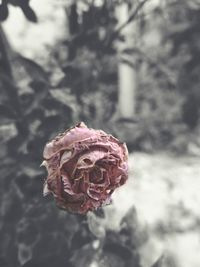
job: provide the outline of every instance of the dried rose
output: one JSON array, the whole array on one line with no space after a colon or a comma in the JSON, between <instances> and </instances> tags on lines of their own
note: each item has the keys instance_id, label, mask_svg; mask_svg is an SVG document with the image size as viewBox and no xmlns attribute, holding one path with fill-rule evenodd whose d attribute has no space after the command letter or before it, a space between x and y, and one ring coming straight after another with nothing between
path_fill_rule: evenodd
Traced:
<instances>
[{"instance_id":1,"label":"dried rose","mask_svg":"<svg viewBox=\"0 0 200 267\"><path fill-rule=\"evenodd\" d=\"M82 122L59 135L45 146L43 154L44 160L42 164L47 168L48 176L44 184L44 194L53 193L58 207L65 209L69 211L84 214L97 208L110 203L111 199L111 195L116 188L122 185L126 182L128 175L128 152L125 144L121 143L111 135L109 135L102 131L89 128Z\"/></svg>"}]
</instances>

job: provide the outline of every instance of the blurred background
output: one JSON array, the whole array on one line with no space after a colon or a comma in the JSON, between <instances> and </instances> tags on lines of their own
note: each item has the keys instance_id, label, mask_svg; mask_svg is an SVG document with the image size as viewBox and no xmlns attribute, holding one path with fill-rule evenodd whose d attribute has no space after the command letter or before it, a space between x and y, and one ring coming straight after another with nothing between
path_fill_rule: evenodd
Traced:
<instances>
[{"instance_id":1,"label":"blurred background","mask_svg":"<svg viewBox=\"0 0 200 267\"><path fill-rule=\"evenodd\" d=\"M38 267L42 266L71 267L196 267L200 267L200 198L199 194L200 184L200 25L200 0L194 0L30 0L0 0L0 175L0 267ZM52 199L42 197L42 189L46 172L41 167L43 148L47 141L79 121L83 121L90 127L103 130L126 142L130 153L129 160L130 171L128 183L114 193L113 204L86 216L74 215L57 209Z\"/></svg>"}]
</instances>

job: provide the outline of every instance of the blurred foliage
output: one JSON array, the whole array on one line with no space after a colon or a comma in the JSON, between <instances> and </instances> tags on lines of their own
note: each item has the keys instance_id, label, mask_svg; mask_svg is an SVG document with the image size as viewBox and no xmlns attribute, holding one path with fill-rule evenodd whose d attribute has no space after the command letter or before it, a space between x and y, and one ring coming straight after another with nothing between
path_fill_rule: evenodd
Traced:
<instances>
[{"instance_id":1,"label":"blurred foliage","mask_svg":"<svg viewBox=\"0 0 200 267\"><path fill-rule=\"evenodd\" d=\"M37 22L37 17L34 11L30 6L29 4L29 0L2 0L0 6L0 21L2 21L6 20L9 14L9 10L8 5L12 5L20 8L27 19L32 22Z\"/></svg>"},{"instance_id":2,"label":"blurred foliage","mask_svg":"<svg viewBox=\"0 0 200 267\"><path fill-rule=\"evenodd\" d=\"M138 115L141 120L142 127L147 127L145 131L142 128L142 133L147 133L147 139L151 138L150 144L158 148L169 147L180 152L187 151L188 143L193 142L199 147L200 143L198 138L200 111L200 84L199 79L200 63L197 56L200 52L199 25L199 18L200 6L197 1L166 1L164 8L159 7L153 11L153 15L155 19L152 26L157 28L161 37L156 48L156 52L152 51L153 46L148 47L144 41L144 48L146 52L144 56L145 63L141 67L139 82L140 84L138 92ZM142 28L144 39L146 33L149 29L149 25L143 23ZM153 54L153 62L151 57L148 56ZM153 69L151 65L156 62Z\"/></svg>"},{"instance_id":3,"label":"blurred foliage","mask_svg":"<svg viewBox=\"0 0 200 267\"><path fill-rule=\"evenodd\" d=\"M44 144L54 136L79 120L83 120L90 126L104 129L126 141L130 148L148 150L168 148L185 151L190 140L188 136L192 132L193 141L197 142L195 133L199 126L200 93L199 88L199 60L197 56L200 52L199 25L200 6L198 1L167 1L164 6L155 7L147 17L138 7L132 6L127 24L134 19L138 26L137 41L134 49L127 49L123 52L134 57L134 66L138 72L138 84L136 117L131 120L120 119L117 110L118 95L117 86L117 74L118 62L116 43L124 40L120 27L116 27L117 21L114 10L119 1L104 1L99 6L93 1L84 1L80 7L80 1L71 1L66 10L69 26L69 37L59 42L51 53L47 67L43 68L33 61L13 52L8 43L1 27L0 29L0 140L1 144L0 157L1 162L0 199L0 234L1 238L0 249L0 260L9 266L67 266L90 266L94 262L98 262L99 266L141 266L137 250L141 243L146 241L148 237L138 229L135 211L131 210L122 221L120 232L109 231L100 227L96 222L99 218L97 213L87 224L85 218L58 211L52 202L43 199L42 190L44 171L39 168ZM36 22L37 17L29 5L29 1L14 1L2 0L0 7L0 20L5 20L8 15L8 4L19 6L29 21ZM160 36L159 44L150 44L147 32ZM154 266L162 266L159 258ZM147 1L140 1L139 8L143 5Z\"/></svg>"},{"instance_id":4,"label":"blurred foliage","mask_svg":"<svg viewBox=\"0 0 200 267\"><path fill-rule=\"evenodd\" d=\"M199 63L197 55L199 51L199 42L198 38L199 24L198 14L200 9L197 1L188 2L184 1L162 1L159 6L154 7L148 12L141 9L139 13L135 13L137 7L130 5L130 16L124 25L118 25L116 15L114 11L118 1L103 1L97 7L94 2L86 1L80 8L79 1L75 2L67 10L69 26L69 33L71 37L60 42L53 52L52 56L55 60L57 66L63 74L62 79L57 83L58 87L62 86L70 88L71 92L77 99L78 112L77 116L82 120L86 121L90 126L102 128L112 133L128 143L130 149L140 149L150 151L157 149L169 149L183 153L188 151L188 144L193 143L199 149L200 141L197 137L200 128L199 119L200 108L199 93L199 82L198 77L199 69ZM124 41L123 31L120 30L134 19L137 26L135 34L136 39L134 47L124 49L123 53L133 58L134 62L127 62L137 71L138 79L137 104L135 117L131 120L120 118L117 110L118 96L118 68L119 60L117 48L117 44Z\"/></svg>"}]
</instances>

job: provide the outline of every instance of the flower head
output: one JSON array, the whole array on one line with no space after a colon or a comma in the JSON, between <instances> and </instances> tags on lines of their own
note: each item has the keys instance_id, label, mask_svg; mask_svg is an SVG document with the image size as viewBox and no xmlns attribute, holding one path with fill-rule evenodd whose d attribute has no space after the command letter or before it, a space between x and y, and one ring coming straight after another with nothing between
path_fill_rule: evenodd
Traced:
<instances>
[{"instance_id":1,"label":"flower head","mask_svg":"<svg viewBox=\"0 0 200 267\"><path fill-rule=\"evenodd\" d=\"M77 213L84 214L97 208L110 203L112 194L116 188L122 185L126 182L128 175L128 152L125 144L119 142L119 140L101 130L96 130L89 128L82 122L60 134L45 146L43 154L44 160L42 164L47 168L48 174L44 184L44 195L52 193L55 198L58 207Z\"/></svg>"}]
</instances>

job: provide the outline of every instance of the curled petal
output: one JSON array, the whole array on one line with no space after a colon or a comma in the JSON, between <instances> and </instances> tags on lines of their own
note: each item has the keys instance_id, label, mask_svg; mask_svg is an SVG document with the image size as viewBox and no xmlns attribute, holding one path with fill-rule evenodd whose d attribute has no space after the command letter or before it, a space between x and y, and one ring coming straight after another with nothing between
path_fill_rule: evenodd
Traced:
<instances>
[{"instance_id":1,"label":"curled petal","mask_svg":"<svg viewBox=\"0 0 200 267\"><path fill-rule=\"evenodd\" d=\"M45 160L41 163L40 167L44 166L45 167L49 166L48 165L46 160Z\"/></svg>"},{"instance_id":2,"label":"curled petal","mask_svg":"<svg viewBox=\"0 0 200 267\"><path fill-rule=\"evenodd\" d=\"M69 195L73 195L75 194L72 189L72 186L67 175L65 174L66 175L62 175L61 178L63 186L64 193L65 192L69 194Z\"/></svg>"},{"instance_id":3,"label":"curled petal","mask_svg":"<svg viewBox=\"0 0 200 267\"><path fill-rule=\"evenodd\" d=\"M90 136L95 135L95 130L87 128L85 124L83 123L81 123L77 125L69 130L58 136L53 140L46 145L44 149L43 156L46 160L47 159L51 158L54 154L58 152L62 149L62 150L66 149L71 145L76 142L76 141L81 142L87 138L92 137Z\"/></svg>"},{"instance_id":4,"label":"curled petal","mask_svg":"<svg viewBox=\"0 0 200 267\"><path fill-rule=\"evenodd\" d=\"M107 153L97 149L96 151L90 151L86 153L80 157L77 163L76 168L81 169L90 168L94 167L95 163L99 160L105 157L106 154Z\"/></svg>"},{"instance_id":5,"label":"curled petal","mask_svg":"<svg viewBox=\"0 0 200 267\"><path fill-rule=\"evenodd\" d=\"M72 155L72 151L68 150L66 150L61 157L60 162L60 169L63 165L63 164L67 162L71 159Z\"/></svg>"},{"instance_id":6,"label":"curled petal","mask_svg":"<svg viewBox=\"0 0 200 267\"><path fill-rule=\"evenodd\" d=\"M46 196L52 192L48 189L48 185L46 181L45 182L43 188L43 196Z\"/></svg>"}]
</instances>

